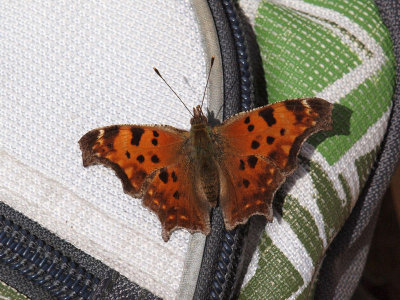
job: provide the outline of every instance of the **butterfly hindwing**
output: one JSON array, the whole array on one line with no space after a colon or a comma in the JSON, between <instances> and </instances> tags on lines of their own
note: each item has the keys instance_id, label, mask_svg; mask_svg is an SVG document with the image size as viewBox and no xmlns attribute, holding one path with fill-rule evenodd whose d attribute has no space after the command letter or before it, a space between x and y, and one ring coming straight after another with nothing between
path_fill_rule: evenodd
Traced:
<instances>
[{"instance_id":1,"label":"butterfly hindwing","mask_svg":"<svg viewBox=\"0 0 400 300\"><path fill-rule=\"evenodd\" d=\"M266 215L267 219L271 219L273 195L287 176L293 172L297 165L297 156L304 141L312 134L321 130L327 130L331 128L331 115L332 105L327 101L317 98L295 99L279 102L236 115L214 129L219 148L226 149L225 153L219 158L222 171L226 177L226 182L231 188L222 189L220 197L220 204L222 208L227 226L232 228L239 224L246 222L249 217L254 214ZM256 203L263 201L267 204L268 209ZM247 188L239 183L249 181ZM245 207L251 207L251 210L241 209ZM250 186L255 188L249 193Z\"/></svg>"},{"instance_id":2,"label":"butterfly hindwing","mask_svg":"<svg viewBox=\"0 0 400 300\"><path fill-rule=\"evenodd\" d=\"M245 223L249 217L255 214L260 214L266 216L269 221L272 221L272 199L275 191L282 184L284 177L278 169L264 158L256 155L240 156L229 153L226 157L230 164L224 164L224 171L223 176L227 187L220 195L220 205L223 212L226 228L231 231L236 225Z\"/></svg>"},{"instance_id":3,"label":"butterfly hindwing","mask_svg":"<svg viewBox=\"0 0 400 300\"><path fill-rule=\"evenodd\" d=\"M191 168L187 168L187 162L184 157L181 157L180 162L174 165L158 170L155 174L144 196L143 201L144 206L149 208L157 214L163 227L162 236L164 240L168 242L171 232L178 228L187 228L191 233L196 232L201 232L208 235L210 229L209 218L210 206L207 202L207 199L195 190L193 184L194 180Z\"/></svg>"}]
</instances>

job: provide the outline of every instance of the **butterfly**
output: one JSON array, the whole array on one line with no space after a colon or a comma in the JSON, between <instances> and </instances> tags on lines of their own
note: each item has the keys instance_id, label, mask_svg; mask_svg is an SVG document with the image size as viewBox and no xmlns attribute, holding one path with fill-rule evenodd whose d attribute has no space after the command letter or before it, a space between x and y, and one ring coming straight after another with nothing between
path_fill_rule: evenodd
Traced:
<instances>
[{"instance_id":1,"label":"butterfly","mask_svg":"<svg viewBox=\"0 0 400 300\"><path fill-rule=\"evenodd\" d=\"M113 169L122 182L124 192L134 197L143 199L143 204L157 215L162 225L162 239L167 242L175 229L183 228L192 233L199 232L207 235L210 231L210 210L218 204L222 210L226 229L231 230L240 224L244 224L252 215L262 215L272 222L272 203L275 192L289 175L296 169L299 150L306 139L315 132L332 129L332 104L320 98L303 98L282 101L237 114L214 127L210 127L200 105L193 108L193 116L190 121L191 127L190 131L182 130L166 125L115 125L91 130L82 137L79 142L85 167L96 164L102 164Z\"/></svg>"}]
</instances>

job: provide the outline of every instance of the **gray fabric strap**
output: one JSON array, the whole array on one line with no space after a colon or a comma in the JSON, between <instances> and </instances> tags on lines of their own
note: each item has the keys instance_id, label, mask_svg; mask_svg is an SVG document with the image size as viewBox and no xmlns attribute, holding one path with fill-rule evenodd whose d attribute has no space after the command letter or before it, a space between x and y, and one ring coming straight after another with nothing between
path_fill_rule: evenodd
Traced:
<instances>
[{"instance_id":1,"label":"gray fabric strap","mask_svg":"<svg viewBox=\"0 0 400 300\"><path fill-rule=\"evenodd\" d=\"M211 12L207 2L203 0L193 0L192 2L194 10L196 14L203 40L203 46L207 54L207 68L209 68L209 64L211 57L215 57L214 65L211 73L207 92L209 96L207 106L209 113L209 118L217 119L218 121L222 121L223 117L224 93L224 80L221 54L217 32Z\"/></svg>"},{"instance_id":2,"label":"gray fabric strap","mask_svg":"<svg viewBox=\"0 0 400 300\"><path fill-rule=\"evenodd\" d=\"M138 296L146 296L146 299L159 299L146 290L129 281L126 277L117 275L117 273L102 263L66 242L55 235L35 222L1 202L0 203L0 214L17 225L23 230L27 231L38 239L49 245L54 249L58 251L64 256L68 258L70 263L72 262L76 263L85 270L101 280L97 293L95 298L102 298L106 294L111 292L113 293L104 298L111 299L125 299L120 296L123 291L127 291L130 298ZM35 284L24 277L19 270L14 270L8 265L4 264L0 264L0 280L4 282L30 298L35 299L55 299L47 291L40 286ZM103 282L109 284L106 286L102 285Z\"/></svg>"},{"instance_id":3,"label":"gray fabric strap","mask_svg":"<svg viewBox=\"0 0 400 300\"><path fill-rule=\"evenodd\" d=\"M65 256L69 257L72 261L80 263L79 265L100 279L104 279L106 274L111 270L108 267L66 242L28 218L2 202L0 202L0 214L27 231L39 239L46 242ZM52 296L39 286L35 285L24 277L18 270L14 270L5 264L0 264L0 280L21 292L30 298L37 299L53 299Z\"/></svg>"},{"instance_id":4,"label":"gray fabric strap","mask_svg":"<svg viewBox=\"0 0 400 300\"><path fill-rule=\"evenodd\" d=\"M230 116L239 112L241 107L240 92L240 83L239 64L238 64L234 42L227 18L224 12L223 7L220 1L213 0L209 0L208 4L211 10L218 36L219 46L221 50L221 54L223 70L223 84L224 92L223 105L224 103L223 112L223 120Z\"/></svg>"},{"instance_id":5,"label":"gray fabric strap","mask_svg":"<svg viewBox=\"0 0 400 300\"><path fill-rule=\"evenodd\" d=\"M0 215L11 221L16 225L20 226L20 230L25 230L57 251L69 259L69 263L73 262L85 270L101 280L99 285L94 295L93 299L143 299L153 300L160 299L148 291L131 282L125 277L120 275L115 271L111 269L101 262L97 260L68 243L41 226L2 202L0 202ZM0 280L11 286L31 299L55 299L46 290L30 281L18 270L14 270L8 264L0 264Z\"/></svg>"},{"instance_id":6,"label":"gray fabric strap","mask_svg":"<svg viewBox=\"0 0 400 300\"><path fill-rule=\"evenodd\" d=\"M321 268L315 294L315 299L349 299L355 290L362 274L379 210L382 197L387 188L394 170L400 159L400 3L395 0L375 0L382 18L390 33L393 43L397 66L396 84L391 117L385 140L382 144L381 153L371 174L368 182L361 195L348 220L327 251L326 257Z\"/></svg>"}]
</instances>

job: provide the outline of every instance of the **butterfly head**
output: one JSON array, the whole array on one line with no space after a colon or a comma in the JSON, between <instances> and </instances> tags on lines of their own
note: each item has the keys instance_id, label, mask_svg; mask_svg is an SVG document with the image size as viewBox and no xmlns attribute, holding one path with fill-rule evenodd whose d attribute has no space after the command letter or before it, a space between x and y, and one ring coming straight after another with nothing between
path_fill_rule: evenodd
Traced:
<instances>
[{"instance_id":1,"label":"butterfly head","mask_svg":"<svg viewBox=\"0 0 400 300\"><path fill-rule=\"evenodd\" d=\"M193 116L190 121L191 125L206 124L207 124L208 121L206 116L203 114L202 109L200 105L197 105L197 106L193 108Z\"/></svg>"}]
</instances>

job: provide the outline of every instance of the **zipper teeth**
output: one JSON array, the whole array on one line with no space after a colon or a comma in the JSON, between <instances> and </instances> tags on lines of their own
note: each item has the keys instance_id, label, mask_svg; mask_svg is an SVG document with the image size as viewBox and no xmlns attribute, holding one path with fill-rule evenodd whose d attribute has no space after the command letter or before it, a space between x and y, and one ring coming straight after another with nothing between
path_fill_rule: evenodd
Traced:
<instances>
[{"instance_id":1,"label":"zipper teeth","mask_svg":"<svg viewBox=\"0 0 400 300\"><path fill-rule=\"evenodd\" d=\"M91 274L67 257L30 233L14 223L0 214L0 261L14 270L18 270L25 278L38 285L55 297L65 300L72 299L89 299L99 284L100 280Z\"/></svg>"},{"instance_id":2,"label":"zipper teeth","mask_svg":"<svg viewBox=\"0 0 400 300\"><path fill-rule=\"evenodd\" d=\"M221 245L222 246L219 253L219 258L217 262L217 266L211 286L210 295L209 299L215 300L220 299L224 291L230 285L231 281L229 274L232 268L234 260L235 253L234 249L235 244L235 240L234 235L236 230L231 231L226 231L223 239Z\"/></svg>"},{"instance_id":3,"label":"zipper teeth","mask_svg":"<svg viewBox=\"0 0 400 300\"><path fill-rule=\"evenodd\" d=\"M209 299L215 300L225 298L229 298L233 282L234 282L236 269L239 261L240 252L242 227L229 231L225 231L221 244L217 266L211 286L209 297ZM230 24L236 47L236 51L240 68L241 88L241 104L243 112L251 108L251 83L247 53L246 48L245 41L235 9L230 0L223 0L222 3Z\"/></svg>"},{"instance_id":4,"label":"zipper teeth","mask_svg":"<svg viewBox=\"0 0 400 300\"><path fill-rule=\"evenodd\" d=\"M235 43L239 66L240 71L241 83L241 89L242 111L248 111L251 107L251 81L249 68L249 64L247 60L248 57L247 52L244 35L240 27L240 22L237 16L234 6L231 2L231 0L223 0L222 3L230 25Z\"/></svg>"}]
</instances>

